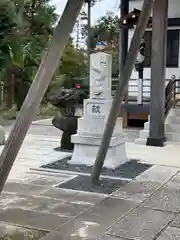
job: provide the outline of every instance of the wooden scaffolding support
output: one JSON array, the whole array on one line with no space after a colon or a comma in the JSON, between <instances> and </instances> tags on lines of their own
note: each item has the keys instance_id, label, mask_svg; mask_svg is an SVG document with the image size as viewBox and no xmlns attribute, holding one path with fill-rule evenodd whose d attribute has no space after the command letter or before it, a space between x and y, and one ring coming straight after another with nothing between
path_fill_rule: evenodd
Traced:
<instances>
[{"instance_id":1,"label":"wooden scaffolding support","mask_svg":"<svg viewBox=\"0 0 180 240\"><path fill-rule=\"evenodd\" d=\"M48 50L44 57L29 91L25 100L18 116L15 124L7 140L1 155L0 158L0 192L1 192L11 169L18 153L28 130L30 125L31 124L40 103L59 64L62 53L64 48L68 41L69 36L73 29L75 22L85 0L68 0L64 11L54 33L53 37Z\"/></svg>"}]
</instances>

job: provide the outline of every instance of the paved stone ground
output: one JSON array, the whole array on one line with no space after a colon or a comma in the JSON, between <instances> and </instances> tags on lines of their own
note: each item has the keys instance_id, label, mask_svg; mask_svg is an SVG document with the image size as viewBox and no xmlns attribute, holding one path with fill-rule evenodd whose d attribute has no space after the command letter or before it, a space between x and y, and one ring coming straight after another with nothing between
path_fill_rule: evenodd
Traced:
<instances>
[{"instance_id":1,"label":"paved stone ground","mask_svg":"<svg viewBox=\"0 0 180 240\"><path fill-rule=\"evenodd\" d=\"M87 239L93 240L97 239L112 240L175 240L180 238L180 169L178 164L172 164L173 158L169 158L173 167L160 165L158 160L154 166L144 172L128 184L121 187L110 195L106 195L86 192L81 192L70 190L56 188L55 186L76 176L72 174L67 174L56 171L43 171L33 170L44 164L58 160L62 156L67 156L69 153L62 153L52 150L59 146L60 136L60 132L52 127L49 120L42 122L33 124L25 140L0 198L0 239L8 239L1 237L2 233L14 228L23 231L33 231L36 235L36 237L26 239L63 240L82 240ZM130 143L127 147L127 151L130 156L136 147ZM152 156L153 148L146 148L146 154ZM132 138L129 130L129 141L133 141L134 133ZM145 161L143 152L141 161ZM153 159L148 158L149 162L152 160L154 164ZM169 151L165 149L165 153Z\"/></svg>"}]
</instances>

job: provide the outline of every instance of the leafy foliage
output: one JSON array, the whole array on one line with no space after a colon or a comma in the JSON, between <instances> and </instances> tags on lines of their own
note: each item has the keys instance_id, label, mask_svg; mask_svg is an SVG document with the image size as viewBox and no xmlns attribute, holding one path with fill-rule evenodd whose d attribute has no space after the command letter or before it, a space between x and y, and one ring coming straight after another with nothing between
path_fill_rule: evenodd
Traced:
<instances>
[{"instance_id":1,"label":"leafy foliage","mask_svg":"<svg viewBox=\"0 0 180 240\"><path fill-rule=\"evenodd\" d=\"M77 77L82 76L87 73L86 55L85 54L82 50L76 49L74 47L71 40L70 40L69 44L66 47L64 51L63 55L61 59L60 65L60 69L59 70L61 74L65 74L65 75L73 77Z\"/></svg>"},{"instance_id":2,"label":"leafy foliage","mask_svg":"<svg viewBox=\"0 0 180 240\"><path fill-rule=\"evenodd\" d=\"M0 5L0 49L1 55L0 64L1 80L3 80L8 93L8 100L7 98L8 105L12 105L13 100L12 91L14 92L14 97L16 102L20 99L19 107L21 105L28 90L27 82L24 85L24 81L31 82L41 60L41 55L48 43L58 16L55 13L55 8L49 4L50 0L3 0Z\"/></svg>"},{"instance_id":3,"label":"leafy foliage","mask_svg":"<svg viewBox=\"0 0 180 240\"><path fill-rule=\"evenodd\" d=\"M14 102L14 100L19 110L25 97L39 65L41 61L42 55L48 43L52 36L58 17L55 11L55 7L50 4L52 0L0 0L0 83L4 83L6 102L10 109ZM53 82L57 82L59 85L59 79L70 80L72 81L75 78L82 77L87 74L87 57L84 51L75 48L72 43L72 39L71 38L64 51L63 55L60 61L60 66L54 77ZM99 0L92 0L91 5L93 6ZM81 16L88 17L82 11Z\"/></svg>"},{"instance_id":4,"label":"leafy foliage","mask_svg":"<svg viewBox=\"0 0 180 240\"><path fill-rule=\"evenodd\" d=\"M5 1L5 0L0 2L0 68L1 72L2 70L6 65L7 60L9 56L9 52L10 50L9 46L10 42L9 35L11 35L15 28L16 24L14 20L14 13L15 9L14 6L11 1Z\"/></svg>"},{"instance_id":5,"label":"leafy foliage","mask_svg":"<svg viewBox=\"0 0 180 240\"><path fill-rule=\"evenodd\" d=\"M98 22L91 28L90 39L92 52L95 47L97 41L105 41L108 45L108 49L111 54L112 54L113 60L112 69L112 73L114 77L117 77L119 73L119 63L118 59L119 55L119 51L118 47L119 43L119 17L115 15L115 17L112 13L108 13L107 15L100 18ZM87 34L87 28L85 25L85 28L83 29L83 33L85 37Z\"/></svg>"}]
</instances>

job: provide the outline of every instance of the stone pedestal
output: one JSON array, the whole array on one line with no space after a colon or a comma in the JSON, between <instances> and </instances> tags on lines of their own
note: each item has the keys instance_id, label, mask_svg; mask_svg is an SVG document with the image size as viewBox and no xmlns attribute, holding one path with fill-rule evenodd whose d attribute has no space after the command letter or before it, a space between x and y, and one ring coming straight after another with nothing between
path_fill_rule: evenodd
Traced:
<instances>
[{"instance_id":1,"label":"stone pedestal","mask_svg":"<svg viewBox=\"0 0 180 240\"><path fill-rule=\"evenodd\" d=\"M91 63L90 86L91 86L90 93L90 99L84 100L83 113L83 117L78 120L78 125L77 134L72 136L71 141L75 144L73 153L71 161L68 162L71 164L83 164L89 166L93 165L100 145L104 130L105 125L112 102L111 93L111 64L112 60L111 55L104 53L97 53L91 55ZM113 134L108 151L104 165L104 167L114 169L120 165L127 161L125 145L126 136L122 132L122 119L118 118Z\"/></svg>"}]
</instances>

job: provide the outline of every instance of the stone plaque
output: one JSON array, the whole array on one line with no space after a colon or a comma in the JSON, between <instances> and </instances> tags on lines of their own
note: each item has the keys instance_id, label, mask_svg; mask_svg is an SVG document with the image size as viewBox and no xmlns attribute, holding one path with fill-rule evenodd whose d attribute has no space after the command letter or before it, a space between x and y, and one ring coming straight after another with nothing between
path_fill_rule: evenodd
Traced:
<instances>
[{"instance_id":1,"label":"stone plaque","mask_svg":"<svg viewBox=\"0 0 180 240\"><path fill-rule=\"evenodd\" d=\"M111 99L111 83L112 79L111 78L112 72L111 67L112 69L112 57L111 55L106 53L99 52L97 53L91 54L90 69L90 98L97 99Z\"/></svg>"},{"instance_id":2,"label":"stone plaque","mask_svg":"<svg viewBox=\"0 0 180 240\"><path fill-rule=\"evenodd\" d=\"M86 104L86 114L90 116L95 116L104 117L107 113L107 109L104 103L102 102L103 103L96 102L98 103L94 102L90 102Z\"/></svg>"}]
</instances>

